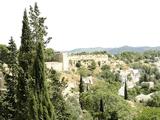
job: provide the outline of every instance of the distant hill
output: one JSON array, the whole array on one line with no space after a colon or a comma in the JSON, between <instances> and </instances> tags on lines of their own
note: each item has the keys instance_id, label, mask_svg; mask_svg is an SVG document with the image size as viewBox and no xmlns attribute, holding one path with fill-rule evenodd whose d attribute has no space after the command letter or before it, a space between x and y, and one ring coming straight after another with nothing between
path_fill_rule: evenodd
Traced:
<instances>
[{"instance_id":1,"label":"distant hill","mask_svg":"<svg viewBox=\"0 0 160 120\"><path fill-rule=\"evenodd\" d=\"M100 47L90 48L80 48L69 51L67 52L71 53L75 53L88 52L103 51L107 51L108 53L115 54L121 53L126 51L135 52L142 52L150 50L160 50L160 49L159 45L158 47L136 47L126 46L122 46L124 47L114 48L104 48Z\"/></svg>"}]
</instances>

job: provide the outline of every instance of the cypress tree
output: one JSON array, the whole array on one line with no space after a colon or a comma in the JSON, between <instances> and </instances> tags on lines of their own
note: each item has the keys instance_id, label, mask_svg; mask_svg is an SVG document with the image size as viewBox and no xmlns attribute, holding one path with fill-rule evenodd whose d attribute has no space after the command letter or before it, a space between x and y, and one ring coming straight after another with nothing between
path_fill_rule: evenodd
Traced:
<instances>
[{"instance_id":1,"label":"cypress tree","mask_svg":"<svg viewBox=\"0 0 160 120\"><path fill-rule=\"evenodd\" d=\"M82 75L80 75L80 79L79 90L80 94L84 92L85 88L84 86L84 82L82 78Z\"/></svg>"},{"instance_id":2,"label":"cypress tree","mask_svg":"<svg viewBox=\"0 0 160 120\"><path fill-rule=\"evenodd\" d=\"M102 112L104 112L104 108L103 99L101 97L100 102L100 112L104 113Z\"/></svg>"},{"instance_id":3,"label":"cypress tree","mask_svg":"<svg viewBox=\"0 0 160 120\"><path fill-rule=\"evenodd\" d=\"M21 40L21 44L19 52L19 63L20 67L25 71L23 72L29 72L28 74L32 72L30 70L32 69L33 61L33 49L34 43L31 37L31 30L29 24L29 22L27 14L27 10L25 10L24 13L23 20L22 33Z\"/></svg>"},{"instance_id":4,"label":"cypress tree","mask_svg":"<svg viewBox=\"0 0 160 120\"><path fill-rule=\"evenodd\" d=\"M17 50L16 45L12 37L10 38L12 39L10 39L8 48L9 52L7 56L7 57L9 61L7 62L9 70L9 73L6 73L5 78L6 83L6 87L7 91L6 90L5 96L3 101L4 105L3 107L4 107L3 114L7 120L15 119L16 103L16 93L17 77L18 72L17 74L18 67L17 64Z\"/></svg>"},{"instance_id":5,"label":"cypress tree","mask_svg":"<svg viewBox=\"0 0 160 120\"><path fill-rule=\"evenodd\" d=\"M100 113L99 120L104 120L104 105L102 97L100 100L100 108L99 106L100 110L99 108Z\"/></svg>"},{"instance_id":6,"label":"cypress tree","mask_svg":"<svg viewBox=\"0 0 160 120\"><path fill-rule=\"evenodd\" d=\"M127 100L128 98L128 94L127 87L127 83L125 79L124 93L124 99Z\"/></svg>"},{"instance_id":7,"label":"cypress tree","mask_svg":"<svg viewBox=\"0 0 160 120\"><path fill-rule=\"evenodd\" d=\"M79 101L82 111L84 108L83 107L83 103L81 98L83 97L81 97L83 92L84 92L85 88L84 87L84 82L82 78L82 75L80 75L80 79L79 88Z\"/></svg>"},{"instance_id":8,"label":"cypress tree","mask_svg":"<svg viewBox=\"0 0 160 120\"><path fill-rule=\"evenodd\" d=\"M31 31L29 25L27 13L26 9L24 12L23 21L21 41L21 45L20 47L18 61L19 59L19 72L18 77L17 94L17 105L18 109L17 114L17 119L26 120L30 119L29 116L29 84L28 85L30 78L31 80L31 69L33 62L33 57L32 53L33 51L32 47L33 43L31 37Z\"/></svg>"},{"instance_id":9,"label":"cypress tree","mask_svg":"<svg viewBox=\"0 0 160 120\"><path fill-rule=\"evenodd\" d=\"M40 41L37 43L36 56L34 66L34 71L35 87L35 95L37 96L38 106L38 116L39 120L54 120L56 119L54 111L54 108L50 100L47 87L46 82L45 74L44 59L44 49L42 41Z\"/></svg>"}]
</instances>

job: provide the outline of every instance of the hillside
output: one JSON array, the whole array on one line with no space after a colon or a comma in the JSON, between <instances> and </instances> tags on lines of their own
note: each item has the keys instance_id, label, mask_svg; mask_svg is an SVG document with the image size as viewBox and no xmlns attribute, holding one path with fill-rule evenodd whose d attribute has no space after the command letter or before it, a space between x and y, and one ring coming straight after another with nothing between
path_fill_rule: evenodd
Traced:
<instances>
[{"instance_id":1,"label":"hillside","mask_svg":"<svg viewBox=\"0 0 160 120\"><path fill-rule=\"evenodd\" d=\"M71 53L75 53L88 52L103 51L107 51L108 53L115 54L121 53L126 51L135 52L142 52L150 50L160 50L160 49L159 45L158 47L137 47L125 46L121 46L123 47L115 48L104 48L100 47L90 48L80 48L69 51L67 52Z\"/></svg>"}]
</instances>

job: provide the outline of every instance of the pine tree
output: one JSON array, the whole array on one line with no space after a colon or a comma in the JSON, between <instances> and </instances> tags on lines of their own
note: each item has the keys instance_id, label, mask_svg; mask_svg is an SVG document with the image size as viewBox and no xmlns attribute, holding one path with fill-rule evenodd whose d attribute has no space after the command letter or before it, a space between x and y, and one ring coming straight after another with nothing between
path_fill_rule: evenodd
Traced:
<instances>
[{"instance_id":1,"label":"pine tree","mask_svg":"<svg viewBox=\"0 0 160 120\"><path fill-rule=\"evenodd\" d=\"M18 73L15 73L14 69L15 70L17 71L17 69L15 69L17 66L17 48L15 43L12 37L10 38L12 39L10 39L8 48L9 52L7 58L10 60L7 62L9 69L10 67L11 72L16 74Z\"/></svg>"},{"instance_id":2,"label":"pine tree","mask_svg":"<svg viewBox=\"0 0 160 120\"><path fill-rule=\"evenodd\" d=\"M54 120L56 119L55 115L56 116L54 112L54 108L50 100L47 87L46 82L45 74L44 59L44 49L42 41L39 41L37 44L36 55L34 67L34 71L35 87L35 95L37 99L38 103L38 116L39 120Z\"/></svg>"},{"instance_id":3,"label":"pine tree","mask_svg":"<svg viewBox=\"0 0 160 120\"><path fill-rule=\"evenodd\" d=\"M124 93L124 99L127 100L128 98L128 94L127 87L127 83L125 79Z\"/></svg>"},{"instance_id":4,"label":"pine tree","mask_svg":"<svg viewBox=\"0 0 160 120\"><path fill-rule=\"evenodd\" d=\"M31 70L33 63L33 53L32 55L33 50L32 47L33 43L31 37L31 31L29 25L27 13L26 9L24 12L23 21L22 32L21 41L21 45L20 47L18 61L19 59L19 72L18 77L17 94L17 105L18 109L17 114L17 119L26 120L30 119L29 118L29 83L28 85L30 78L31 80Z\"/></svg>"},{"instance_id":5,"label":"pine tree","mask_svg":"<svg viewBox=\"0 0 160 120\"><path fill-rule=\"evenodd\" d=\"M30 17L29 15L30 21L30 25L32 34L32 38L35 42L41 39L43 39L43 41L44 45L48 43L49 43L52 38L50 37L49 37L45 40L44 41L44 37L46 37L48 33L47 32L48 27L45 25L44 24L46 19L45 17L41 17L40 14L41 14L38 7L37 3L35 3L34 8L31 6L30 7L30 11L29 13Z\"/></svg>"},{"instance_id":6,"label":"pine tree","mask_svg":"<svg viewBox=\"0 0 160 120\"><path fill-rule=\"evenodd\" d=\"M7 56L7 57L9 61L7 62L9 70L9 73L6 73L5 77L6 85L7 90L3 100L4 106L3 105L4 109L3 112L6 119L8 120L15 119L16 101L16 93L17 77L18 73L17 70L18 72L17 59L17 50L16 45L12 37L10 38L12 39L10 39L8 48L9 52Z\"/></svg>"}]
</instances>

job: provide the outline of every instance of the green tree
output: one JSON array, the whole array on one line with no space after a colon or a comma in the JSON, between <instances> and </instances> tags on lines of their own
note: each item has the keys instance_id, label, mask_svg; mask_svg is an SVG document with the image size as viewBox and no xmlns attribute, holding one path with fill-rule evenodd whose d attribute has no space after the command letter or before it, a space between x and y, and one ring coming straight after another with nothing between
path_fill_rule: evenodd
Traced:
<instances>
[{"instance_id":1,"label":"green tree","mask_svg":"<svg viewBox=\"0 0 160 120\"><path fill-rule=\"evenodd\" d=\"M16 93L17 77L18 73L17 70L18 72L17 55L17 50L16 45L12 37L10 38L12 39L10 39L8 48L9 52L7 56L8 60L9 59L8 63L9 73L6 73L5 77L7 92L6 90L5 96L3 101L4 105L3 108L4 106L4 112L3 110L6 119L10 120L11 119L15 119L16 109Z\"/></svg>"},{"instance_id":2,"label":"green tree","mask_svg":"<svg viewBox=\"0 0 160 120\"><path fill-rule=\"evenodd\" d=\"M81 67L81 62L79 60L76 64L76 67L79 68Z\"/></svg>"},{"instance_id":3,"label":"green tree","mask_svg":"<svg viewBox=\"0 0 160 120\"><path fill-rule=\"evenodd\" d=\"M79 88L79 102L82 110L83 108L83 103L81 99L81 96L82 94L85 90L84 82L82 78L82 75L80 75L80 79Z\"/></svg>"},{"instance_id":4,"label":"green tree","mask_svg":"<svg viewBox=\"0 0 160 120\"><path fill-rule=\"evenodd\" d=\"M34 64L34 72L35 88L35 95L37 99L38 107L38 118L41 120L55 120L56 118L56 116L54 112L54 108L50 100L50 99L47 87L45 75L44 58L44 43L43 45L42 41L38 41L37 46L36 52L36 56Z\"/></svg>"},{"instance_id":5,"label":"green tree","mask_svg":"<svg viewBox=\"0 0 160 120\"><path fill-rule=\"evenodd\" d=\"M45 55L45 62L49 62L54 60L54 50L51 48L46 48L44 52L46 53L44 53Z\"/></svg>"},{"instance_id":6,"label":"green tree","mask_svg":"<svg viewBox=\"0 0 160 120\"><path fill-rule=\"evenodd\" d=\"M9 51L8 55L7 56L8 60L9 58L8 66L11 71L11 74L12 72L14 77L16 73L17 75L16 71L17 71L16 67L17 69L17 63L18 65L17 60L17 52L18 54L17 49L15 42L11 36L11 38L9 42L9 46L7 47Z\"/></svg>"},{"instance_id":7,"label":"green tree","mask_svg":"<svg viewBox=\"0 0 160 120\"><path fill-rule=\"evenodd\" d=\"M62 94L62 92L65 87L66 83L64 81L64 77L61 81L58 74L55 70L51 70L50 81L51 79L51 91L53 91L52 94L51 100L55 108L55 111L57 115L57 119L60 120L69 120L69 113L67 109L66 102Z\"/></svg>"},{"instance_id":8,"label":"green tree","mask_svg":"<svg viewBox=\"0 0 160 120\"><path fill-rule=\"evenodd\" d=\"M88 69L83 66L82 65L79 69L78 67L78 72L81 76L86 77L89 73Z\"/></svg>"},{"instance_id":9,"label":"green tree","mask_svg":"<svg viewBox=\"0 0 160 120\"><path fill-rule=\"evenodd\" d=\"M127 100L128 98L128 94L127 85L127 81L125 80L124 93L124 99Z\"/></svg>"},{"instance_id":10,"label":"green tree","mask_svg":"<svg viewBox=\"0 0 160 120\"><path fill-rule=\"evenodd\" d=\"M84 86L84 82L82 78L82 75L80 75L80 79L79 88L79 92L82 93L83 93L85 89Z\"/></svg>"},{"instance_id":11,"label":"green tree","mask_svg":"<svg viewBox=\"0 0 160 120\"><path fill-rule=\"evenodd\" d=\"M33 63L33 56L32 51L33 53L33 47L32 49L33 42L31 38L31 31L29 25L27 13L26 9L24 12L23 21L22 32L21 41L21 45L20 47L18 59L19 63L19 72L18 77L17 94L17 108L18 106L17 113L17 118L15 119L28 120L29 118L29 99L28 101L29 95L29 88L28 84L30 79L31 79L31 70Z\"/></svg>"},{"instance_id":12,"label":"green tree","mask_svg":"<svg viewBox=\"0 0 160 120\"><path fill-rule=\"evenodd\" d=\"M88 68L91 72L92 71L96 69L96 62L93 60L92 59L91 65L88 66Z\"/></svg>"},{"instance_id":13,"label":"green tree","mask_svg":"<svg viewBox=\"0 0 160 120\"><path fill-rule=\"evenodd\" d=\"M100 110L99 120L104 120L105 116L104 118L104 103L102 97L100 100L100 104L99 107L100 105L99 112Z\"/></svg>"},{"instance_id":14,"label":"green tree","mask_svg":"<svg viewBox=\"0 0 160 120\"><path fill-rule=\"evenodd\" d=\"M45 45L51 41L49 40L53 39L50 37L46 38L46 41L45 38L46 37L48 33L47 32L48 27L45 25L44 25L46 18L44 17L39 16L41 15L41 14L39 9L37 3L35 3L34 7L30 6L29 16L30 24L32 35L31 35L34 42L41 40L43 40L44 45Z\"/></svg>"},{"instance_id":15,"label":"green tree","mask_svg":"<svg viewBox=\"0 0 160 120\"><path fill-rule=\"evenodd\" d=\"M9 60L7 59L8 49L6 45L4 45L0 44L0 63L5 63Z\"/></svg>"},{"instance_id":16,"label":"green tree","mask_svg":"<svg viewBox=\"0 0 160 120\"><path fill-rule=\"evenodd\" d=\"M117 94L119 87L114 84L109 83L101 80L97 80L95 84L94 82L94 86L92 86L89 92L83 92L81 96L81 100L83 104L83 108L89 112L90 112L93 117L93 119L98 119L100 115L100 98L103 98L104 113L103 111L104 119L102 120L117 120L116 118L118 118L118 120L129 120L133 120L133 112L131 112L132 109L124 99L118 95Z\"/></svg>"},{"instance_id":17,"label":"green tree","mask_svg":"<svg viewBox=\"0 0 160 120\"><path fill-rule=\"evenodd\" d=\"M105 66L102 66L101 70L102 70L100 74L99 74L101 78L105 80L105 81L110 83L119 82L120 80L119 73L117 72L111 71L110 67L107 65L103 65Z\"/></svg>"}]
</instances>

